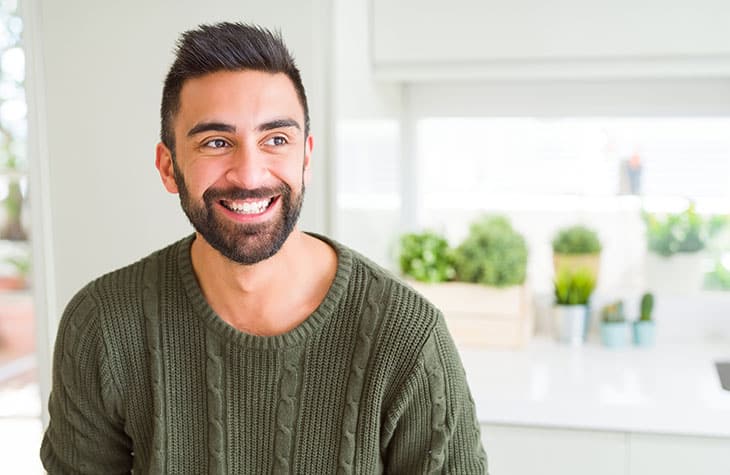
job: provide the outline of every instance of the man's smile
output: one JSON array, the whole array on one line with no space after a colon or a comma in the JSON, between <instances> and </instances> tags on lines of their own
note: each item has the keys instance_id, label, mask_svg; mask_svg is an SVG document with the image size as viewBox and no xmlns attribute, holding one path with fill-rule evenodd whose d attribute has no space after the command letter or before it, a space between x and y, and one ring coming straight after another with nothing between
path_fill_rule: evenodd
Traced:
<instances>
[{"instance_id":1,"label":"man's smile","mask_svg":"<svg viewBox=\"0 0 730 475\"><path fill-rule=\"evenodd\" d=\"M259 219L272 214L277 207L276 204L280 201L281 195L279 194L266 198L254 198L234 200L235 199L221 199L217 201L225 215L237 222L252 222L252 220L260 221Z\"/></svg>"},{"instance_id":2,"label":"man's smile","mask_svg":"<svg viewBox=\"0 0 730 475\"><path fill-rule=\"evenodd\" d=\"M270 206L278 196L266 199L252 200L220 200L219 203L229 210L239 214L250 215L260 214L270 207Z\"/></svg>"}]
</instances>

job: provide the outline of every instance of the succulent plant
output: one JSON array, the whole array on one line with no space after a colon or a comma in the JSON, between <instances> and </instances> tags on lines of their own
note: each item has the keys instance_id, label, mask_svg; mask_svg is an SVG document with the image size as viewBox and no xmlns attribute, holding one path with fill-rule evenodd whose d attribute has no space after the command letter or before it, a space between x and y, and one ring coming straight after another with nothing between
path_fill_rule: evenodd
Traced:
<instances>
[{"instance_id":1,"label":"succulent plant","mask_svg":"<svg viewBox=\"0 0 730 475\"><path fill-rule=\"evenodd\" d=\"M605 323L622 323L626 321L626 320L623 308L623 303L620 299L604 306L601 311L601 320Z\"/></svg>"},{"instance_id":2,"label":"succulent plant","mask_svg":"<svg viewBox=\"0 0 730 475\"><path fill-rule=\"evenodd\" d=\"M600 252L602 247L597 232L587 227L580 225L576 225L559 230L552 242L553 252L560 254L594 254Z\"/></svg>"},{"instance_id":3,"label":"succulent plant","mask_svg":"<svg viewBox=\"0 0 730 475\"><path fill-rule=\"evenodd\" d=\"M585 269L580 269L573 271L562 269L555 278L554 285L556 303L559 305L586 305L588 302L596 284L595 278L589 270Z\"/></svg>"},{"instance_id":4,"label":"succulent plant","mask_svg":"<svg viewBox=\"0 0 730 475\"><path fill-rule=\"evenodd\" d=\"M653 310L654 302L654 297L652 293L646 293L643 294L641 301L640 310L640 321L651 321L651 315Z\"/></svg>"}]
</instances>

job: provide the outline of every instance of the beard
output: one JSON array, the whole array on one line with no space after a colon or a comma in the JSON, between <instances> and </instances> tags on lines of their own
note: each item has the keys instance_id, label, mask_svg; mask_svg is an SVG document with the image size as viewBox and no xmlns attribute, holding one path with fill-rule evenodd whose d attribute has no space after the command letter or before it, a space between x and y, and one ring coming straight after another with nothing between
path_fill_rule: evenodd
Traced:
<instances>
[{"instance_id":1,"label":"beard","mask_svg":"<svg viewBox=\"0 0 730 475\"><path fill-rule=\"evenodd\" d=\"M252 265L269 258L279 251L295 227L301 210L305 188L303 181L300 193L293 193L291 187L284 183L272 188L260 188L249 190L235 187L207 189L203 195L202 203L195 202L190 195L183 176L173 161L174 175L182 208L194 228L211 246L231 261L245 265ZM264 223L236 223L224 217L214 209L221 200L265 199L276 195L281 202L276 216Z\"/></svg>"}]
</instances>

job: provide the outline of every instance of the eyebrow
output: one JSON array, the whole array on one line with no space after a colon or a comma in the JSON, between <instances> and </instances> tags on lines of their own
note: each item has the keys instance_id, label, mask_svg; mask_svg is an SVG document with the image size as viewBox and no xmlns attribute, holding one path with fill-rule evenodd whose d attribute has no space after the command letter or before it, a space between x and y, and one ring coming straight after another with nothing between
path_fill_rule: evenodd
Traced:
<instances>
[{"instance_id":1,"label":"eyebrow","mask_svg":"<svg viewBox=\"0 0 730 475\"><path fill-rule=\"evenodd\" d=\"M274 120L260 124L256 129L259 131L266 131L279 128L295 128L298 130L302 130L298 122L292 119L278 119Z\"/></svg>"},{"instance_id":2,"label":"eyebrow","mask_svg":"<svg viewBox=\"0 0 730 475\"><path fill-rule=\"evenodd\" d=\"M202 122L197 124L188 131L187 136L191 137L202 132L212 131L234 133L236 132L236 127L233 125L221 122ZM257 126L256 130L261 132L281 128L295 128L298 130L302 130L298 122L292 119L278 119L263 123Z\"/></svg>"},{"instance_id":3,"label":"eyebrow","mask_svg":"<svg viewBox=\"0 0 730 475\"><path fill-rule=\"evenodd\" d=\"M213 131L234 133L236 131L236 127L232 125L220 122L202 122L197 124L188 131L187 136L190 137L202 132Z\"/></svg>"}]
</instances>

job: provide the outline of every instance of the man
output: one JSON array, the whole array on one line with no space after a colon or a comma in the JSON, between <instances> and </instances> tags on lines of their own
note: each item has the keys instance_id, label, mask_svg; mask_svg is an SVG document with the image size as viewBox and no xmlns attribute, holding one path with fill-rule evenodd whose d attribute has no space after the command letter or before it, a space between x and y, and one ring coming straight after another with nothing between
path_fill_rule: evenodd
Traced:
<instances>
[{"instance_id":1,"label":"man","mask_svg":"<svg viewBox=\"0 0 730 475\"><path fill-rule=\"evenodd\" d=\"M156 149L156 164L166 190L180 195L181 204L196 233L127 267L105 275L86 286L69 302L59 329L54 357L54 380L49 405L51 420L40 452L48 473L267 473L486 473L486 462L473 405L459 358L438 311L407 287L353 251L325 237L301 233L296 226L311 163L313 145L306 99L299 72L280 38L267 30L242 24L222 23L185 32L178 45L177 57L165 81L161 111L161 142Z\"/></svg>"}]
</instances>

